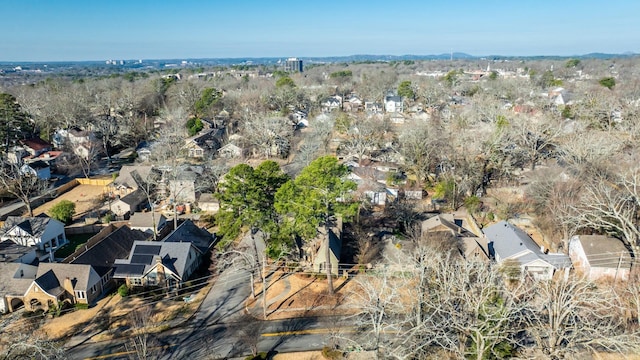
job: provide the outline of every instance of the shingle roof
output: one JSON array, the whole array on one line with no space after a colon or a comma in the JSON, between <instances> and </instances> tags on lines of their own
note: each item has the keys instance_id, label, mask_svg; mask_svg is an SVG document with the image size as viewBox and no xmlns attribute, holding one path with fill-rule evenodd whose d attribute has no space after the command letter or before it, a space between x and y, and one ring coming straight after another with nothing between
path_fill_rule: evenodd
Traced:
<instances>
[{"instance_id":1,"label":"shingle roof","mask_svg":"<svg viewBox=\"0 0 640 360\"><path fill-rule=\"evenodd\" d=\"M29 253L35 250L31 247L20 245L10 240L5 240L0 242L0 262L12 262Z\"/></svg>"},{"instance_id":2,"label":"shingle roof","mask_svg":"<svg viewBox=\"0 0 640 360\"><path fill-rule=\"evenodd\" d=\"M215 236L206 230L195 225L191 220L187 219L165 238L163 242L167 243L172 242L188 242L193 243L195 247L203 253L206 253L209 248L214 244Z\"/></svg>"},{"instance_id":3,"label":"shingle roof","mask_svg":"<svg viewBox=\"0 0 640 360\"><path fill-rule=\"evenodd\" d=\"M53 289L64 284L64 279L69 278L73 284L74 290L87 291L91 286L99 281L100 277L96 271L90 265L80 264L48 263L39 263L36 281L44 291L49 291L46 289ZM54 278L50 277L53 273Z\"/></svg>"},{"instance_id":4,"label":"shingle roof","mask_svg":"<svg viewBox=\"0 0 640 360\"><path fill-rule=\"evenodd\" d=\"M3 227L1 231L2 235L6 233L15 227L20 227L22 230L35 237L40 237L44 232L49 222L58 220L50 218L46 216L26 217L14 216L9 216L6 220Z\"/></svg>"},{"instance_id":5,"label":"shingle roof","mask_svg":"<svg viewBox=\"0 0 640 360\"><path fill-rule=\"evenodd\" d=\"M135 241L140 240L147 240L149 235L139 230L133 230L126 226L121 226L115 230L98 242L93 244L83 252L79 254L73 254L63 262L74 264L79 264L92 265L101 276L111 270L116 259L124 258L128 255Z\"/></svg>"},{"instance_id":6,"label":"shingle roof","mask_svg":"<svg viewBox=\"0 0 640 360\"><path fill-rule=\"evenodd\" d=\"M612 237L601 235L579 235L578 238L589 261L590 266L594 267L613 268L617 268L619 264L621 268L626 269L631 268L632 260L629 251L621 240Z\"/></svg>"},{"instance_id":7,"label":"shingle roof","mask_svg":"<svg viewBox=\"0 0 640 360\"><path fill-rule=\"evenodd\" d=\"M148 200L147 196L146 196L145 192L140 189L136 189L136 190L128 194L120 199L120 200L133 207L134 207Z\"/></svg>"},{"instance_id":8,"label":"shingle roof","mask_svg":"<svg viewBox=\"0 0 640 360\"><path fill-rule=\"evenodd\" d=\"M163 242L149 242L135 241L129 258L121 260L116 262L116 268L114 274L114 278L141 277L154 267L159 259L161 260L163 265L182 278L185 274L189 257L189 251L193 245L188 242L167 243Z\"/></svg>"},{"instance_id":9,"label":"shingle roof","mask_svg":"<svg viewBox=\"0 0 640 360\"><path fill-rule=\"evenodd\" d=\"M23 144L28 147L36 151L37 151L52 147L52 145L46 141L40 138L30 138L32 139L27 139L22 141Z\"/></svg>"},{"instance_id":10,"label":"shingle roof","mask_svg":"<svg viewBox=\"0 0 640 360\"><path fill-rule=\"evenodd\" d=\"M128 188L137 189L138 185L135 179L136 176L143 180L148 179L149 175L152 171L152 166L136 165L123 165L119 171L118 176L113 183L116 186L124 186Z\"/></svg>"},{"instance_id":11,"label":"shingle roof","mask_svg":"<svg viewBox=\"0 0 640 360\"><path fill-rule=\"evenodd\" d=\"M37 266L18 263L0 263L0 296L10 295L21 296L25 293L36 277L37 271Z\"/></svg>"}]
</instances>

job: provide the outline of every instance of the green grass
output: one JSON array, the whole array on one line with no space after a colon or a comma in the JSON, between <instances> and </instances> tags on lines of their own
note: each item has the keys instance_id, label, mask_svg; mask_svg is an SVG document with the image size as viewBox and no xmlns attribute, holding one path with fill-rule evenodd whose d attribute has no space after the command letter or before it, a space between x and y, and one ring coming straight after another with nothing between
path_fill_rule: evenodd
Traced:
<instances>
[{"instance_id":1,"label":"green grass","mask_svg":"<svg viewBox=\"0 0 640 360\"><path fill-rule=\"evenodd\" d=\"M86 243L89 239L96 234L79 234L77 235L70 235L66 238L70 241L66 245L59 249L55 251L54 257L58 258L65 258L70 255L80 246Z\"/></svg>"}]
</instances>

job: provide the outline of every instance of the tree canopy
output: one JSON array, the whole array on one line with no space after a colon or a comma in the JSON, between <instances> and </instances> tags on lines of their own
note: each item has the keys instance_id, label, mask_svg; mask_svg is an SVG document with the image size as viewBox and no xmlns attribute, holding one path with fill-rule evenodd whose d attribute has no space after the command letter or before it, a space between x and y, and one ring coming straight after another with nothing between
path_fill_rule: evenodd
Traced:
<instances>
[{"instance_id":1,"label":"tree canopy","mask_svg":"<svg viewBox=\"0 0 640 360\"><path fill-rule=\"evenodd\" d=\"M32 128L27 113L23 111L20 105L12 94L4 93L0 93L0 140L2 144L8 146L14 144L16 140L24 134L30 133Z\"/></svg>"},{"instance_id":2,"label":"tree canopy","mask_svg":"<svg viewBox=\"0 0 640 360\"><path fill-rule=\"evenodd\" d=\"M294 81L289 77L285 76L280 78L276 81L276 87L279 88L288 87L292 88L296 86Z\"/></svg>"},{"instance_id":3,"label":"tree canopy","mask_svg":"<svg viewBox=\"0 0 640 360\"><path fill-rule=\"evenodd\" d=\"M607 88L611 90L616 84L615 78L611 77L604 77L599 80L599 84L602 86Z\"/></svg>"},{"instance_id":4,"label":"tree canopy","mask_svg":"<svg viewBox=\"0 0 640 360\"><path fill-rule=\"evenodd\" d=\"M414 100L416 96L411 81L406 80L401 82L398 87L398 95L408 99Z\"/></svg>"},{"instance_id":5,"label":"tree canopy","mask_svg":"<svg viewBox=\"0 0 640 360\"><path fill-rule=\"evenodd\" d=\"M250 165L240 164L232 168L219 185L217 196L220 202L220 210L215 217L220 227L220 233L230 239L236 238L243 226L260 228L267 227L276 220L276 214L274 208L274 200L276 191L290 178L282 172L278 164L272 161L265 161L254 169Z\"/></svg>"},{"instance_id":6,"label":"tree canopy","mask_svg":"<svg viewBox=\"0 0 640 360\"><path fill-rule=\"evenodd\" d=\"M275 207L278 212L289 217L293 222L293 227L298 235L305 239L310 239L316 237L318 226L322 225L327 226L334 216L340 214L344 219L354 216L358 205L348 200L348 193L356 189L356 184L352 181L344 179L349 171L345 165L339 164L336 158L332 156L324 156L315 160L302 170L296 178L285 183L275 194Z\"/></svg>"},{"instance_id":7,"label":"tree canopy","mask_svg":"<svg viewBox=\"0 0 640 360\"><path fill-rule=\"evenodd\" d=\"M62 222L66 224L70 223L75 213L75 203L68 200L62 200L55 205L47 212L51 217Z\"/></svg>"},{"instance_id":8,"label":"tree canopy","mask_svg":"<svg viewBox=\"0 0 640 360\"><path fill-rule=\"evenodd\" d=\"M223 93L215 88L205 88L202 93L201 97L196 102L194 105L195 115L197 117L205 117L210 114L210 112L215 105L219 103Z\"/></svg>"}]
</instances>

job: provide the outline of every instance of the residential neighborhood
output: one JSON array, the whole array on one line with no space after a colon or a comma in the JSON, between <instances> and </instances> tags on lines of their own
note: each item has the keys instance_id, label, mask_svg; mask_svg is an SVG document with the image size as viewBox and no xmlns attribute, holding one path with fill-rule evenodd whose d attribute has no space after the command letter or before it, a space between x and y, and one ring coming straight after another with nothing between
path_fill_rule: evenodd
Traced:
<instances>
[{"instance_id":1,"label":"residential neighborhood","mask_svg":"<svg viewBox=\"0 0 640 360\"><path fill-rule=\"evenodd\" d=\"M0 307L3 331L25 344L38 344L76 358L104 359L113 357L148 358L205 358L206 351L219 351L212 358L266 358L258 353L314 351L324 358L351 358L360 353L376 359L485 358L565 358L597 353L624 356L640 352L637 320L640 291L636 260L640 248L637 125L639 99L632 81L638 58L594 59L590 58L394 60L308 63L301 57L278 62L222 66L182 64L152 71L140 68L107 76L87 75L82 83L58 76L55 102L35 97L36 91L54 93L49 82L26 76L30 89L15 85L2 90L0 104L16 125L0 127L2 150L0 229ZM70 106L49 114L54 102ZM10 351L11 342L3 339L0 351ZM565 318L554 312L560 307L570 312Z\"/></svg>"}]
</instances>

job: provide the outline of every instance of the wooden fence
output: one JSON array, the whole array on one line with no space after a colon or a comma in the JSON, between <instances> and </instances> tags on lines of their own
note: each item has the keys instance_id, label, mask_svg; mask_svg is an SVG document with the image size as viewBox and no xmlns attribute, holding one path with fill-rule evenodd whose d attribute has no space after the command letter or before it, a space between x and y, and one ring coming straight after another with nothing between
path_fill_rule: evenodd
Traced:
<instances>
[{"instance_id":1,"label":"wooden fence","mask_svg":"<svg viewBox=\"0 0 640 360\"><path fill-rule=\"evenodd\" d=\"M113 179L93 179L81 178L77 178L78 183L84 185L103 186L107 186L113 182Z\"/></svg>"}]
</instances>

